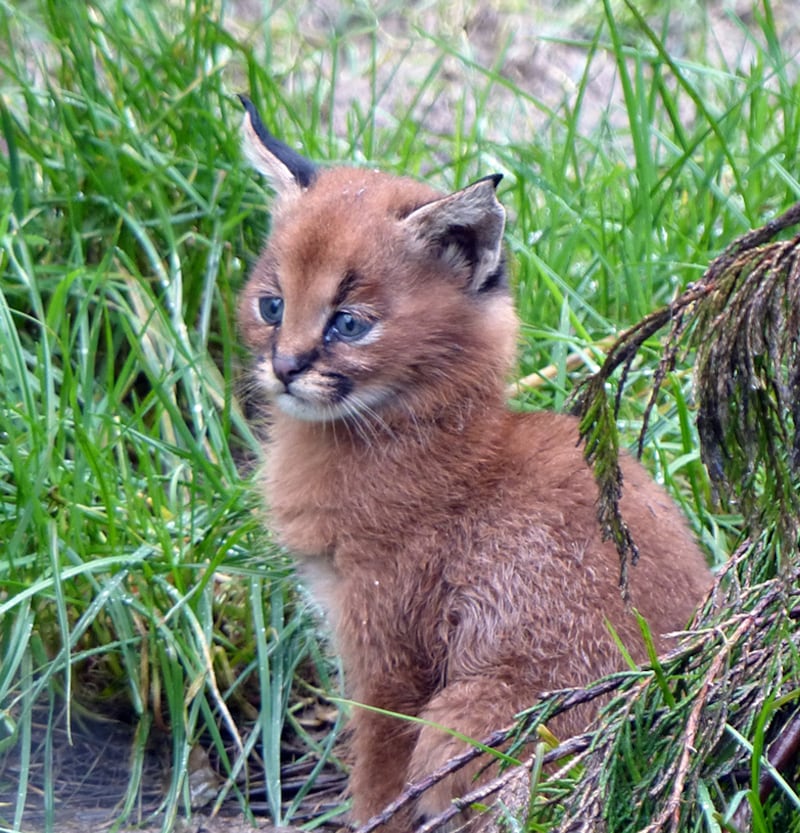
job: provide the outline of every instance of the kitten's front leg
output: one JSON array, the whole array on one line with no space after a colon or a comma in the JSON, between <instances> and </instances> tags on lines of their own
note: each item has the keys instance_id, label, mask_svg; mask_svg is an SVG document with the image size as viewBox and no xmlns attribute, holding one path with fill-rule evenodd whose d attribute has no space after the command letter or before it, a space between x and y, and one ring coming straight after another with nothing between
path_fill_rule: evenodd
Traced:
<instances>
[{"instance_id":1,"label":"kitten's front leg","mask_svg":"<svg viewBox=\"0 0 800 833\"><path fill-rule=\"evenodd\" d=\"M510 685L492 678L472 678L450 683L434 697L420 715L421 718L476 740L481 741L494 731L511 724L519 708ZM420 732L411 757L408 780L416 782L468 748L463 741L435 727L425 725ZM474 788L476 775L488 765L487 756L482 755L455 773L449 776L424 793L418 802L416 818L429 819L444 811L454 798L462 796ZM491 768L486 778L496 776L496 768Z\"/></svg>"},{"instance_id":2,"label":"kitten's front leg","mask_svg":"<svg viewBox=\"0 0 800 833\"><path fill-rule=\"evenodd\" d=\"M357 707L352 717L354 762L350 779L350 790L353 797L353 818L361 825L384 809L388 804L399 796L408 783L409 764L419 731L417 724ZM381 833L406 833L411 828L409 811L397 814L387 825L380 827Z\"/></svg>"}]
</instances>

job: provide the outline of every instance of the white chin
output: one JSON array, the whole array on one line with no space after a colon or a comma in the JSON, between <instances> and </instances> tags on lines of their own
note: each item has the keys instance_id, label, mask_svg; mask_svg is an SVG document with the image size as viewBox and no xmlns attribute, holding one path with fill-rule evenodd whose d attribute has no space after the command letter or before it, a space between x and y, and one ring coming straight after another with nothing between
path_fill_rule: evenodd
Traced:
<instances>
[{"instance_id":1,"label":"white chin","mask_svg":"<svg viewBox=\"0 0 800 833\"><path fill-rule=\"evenodd\" d=\"M273 401L283 413L293 418L308 422L331 422L343 419L353 419L360 420L369 414L376 415L374 409L380 407L391 395L390 391L379 387L363 392L357 400L347 399L334 403L315 403L284 391L275 396Z\"/></svg>"},{"instance_id":2,"label":"white chin","mask_svg":"<svg viewBox=\"0 0 800 833\"><path fill-rule=\"evenodd\" d=\"M344 416L346 410L340 407L327 405L323 406L308 402L288 393L281 393L276 397L275 402L282 412L296 419L309 422L322 422L331 421Z\"/></svg>"}]
</instances>

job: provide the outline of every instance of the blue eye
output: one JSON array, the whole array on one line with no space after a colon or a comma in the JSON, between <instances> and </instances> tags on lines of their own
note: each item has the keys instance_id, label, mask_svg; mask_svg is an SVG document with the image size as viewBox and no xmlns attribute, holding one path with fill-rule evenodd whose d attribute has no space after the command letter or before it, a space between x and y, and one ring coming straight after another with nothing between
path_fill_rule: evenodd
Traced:
<instances>
[{"instance_id":1,"label":"blue eye","mask_svg":"<svg viewBox=\"0 0 800 833\"><path fill-rule=\"evenodd\" d=\"M263 296L259 298L259 312L263 320L267 323L273 325L280 324L282 319L284 307L284 302L282 298L273 296Z\"/></svg>"},{"instance_id":2,"label":"blue eye","mask_svg":"<svg viewBox=\"0 0 800 833\"><path fill-rule=\"evenodd\" d=\"M341 311L336 313L331 321L328 332L328 338L336 338L342 341L354 341L366 334L373 326L371 322L361 319L346 311Z\"/></svg>"}]
</instances>

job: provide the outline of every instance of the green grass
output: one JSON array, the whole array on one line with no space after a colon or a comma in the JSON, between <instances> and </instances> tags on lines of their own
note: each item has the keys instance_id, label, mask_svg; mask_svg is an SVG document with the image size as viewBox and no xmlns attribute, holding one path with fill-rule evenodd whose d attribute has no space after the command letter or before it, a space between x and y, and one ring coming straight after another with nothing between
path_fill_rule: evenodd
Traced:
<instances>
[{"instance_id":1,"label":"green grass","mask_svg":"<svg viewBox=\"0 0 800 833\"><path fill-rule=\"evenodd\" d=\"M0 586L0 754L30 759L38 707L75 702L128 719L135 729L134 759L141 762L156 727L168 730L172 761L161 829L189 811L187 761L197 742L212 746L230 780L222 793L241 790L242 748L264 769L266 804L278 823L291 821L299 803L281 804L280 739L286 725L303 734L291 708L296 670L329 681L311 619L292 591L288 564L263 531L250 473L258 446L237 398L244 361L234 327L236 294L268 225L265 194L238 154L239 91L249 91L274 131L318 160L346 159L428 178L444 190L499 169L506 175L500 194L510 214L508 238L524 329L520 373L556 364L555 380L521 396L518 406L562 407L576 377L572 354L585 369L600 361L594 345L666 302L734 238L799 198L800 87L769 5L754 7L753 63L727 67L711 48L703 16L692 8L679 55L665 47L665 13L611 2L570 6L586 68L573 94L558 106L539 101L502 74L502 42L494 65L483 66L445 16L436 32L412 14L408 39L385 40L381 23L406 7L387 4L376 17L367 5L347 0L320 40L303 37L295 8L285 3L246 28L225 3L0 2ZM714 513L692 422L690 357L670 377L647 443L646 461L673 490L718 563L737 533L735 519ZM20 830L26 799L43 805L50 830L58 829L53 784L35 785L23 776L14 786L16 801L0 807L0 829ZM589 79L606 55L616 64L623 104L588 118ZM655 345L633 372L621 418L632 443L658 355ZM439 96L453 97L451 127L427 130ZM342 106L353 78L364 79L363 95ZM135 778L123 816L136 817ZM393 94L411 70L415 80L404 95ZM464 80L456 97L444 67ZM724 797L707 788L708 804L724 808ZM514 119L521 113L538 125L522 131ZM764 810L760 830L777 830Z\"/></svg>"},{"instance_id":2,"label":"green grass","mask_svg":"<svg viewBox=\"0 0 800 833\"><path fill-rule=\"evenodd\" d=\"M304 656L310 635L300 610L285 603L287 566L262 533L253 493L236 467L254 456L256 444L233 393L239 360L233 323L236 290L260 232L245 223L261 196L238 162L238 113L220 79L228 37L205 8L161 9L156 16L143 3L129 16L119 5L29 4L20 16L2 12L3 41L17 44L35 37L44 51L8 51L3 57L3 134L9 150L0 224L2 277L0 536L2 542L0 624L5 651L0 688L4 747L25 743L37 699L89 701L97 708L170 728L174 761L164 824L167 830L188 791L185 761L200 736L210 735L232 775L242 765L229 757L231 736L240 747L246 740L235 718L252 711L255 680L263 681L269 696L255 708L258 740L269 766L268 793L272 811L280 817L278 746L294 669ZM21 823L22 802L4 818L15 830ZM31 81L48 67L47 84Z\"/></svg>"}]
</instances>

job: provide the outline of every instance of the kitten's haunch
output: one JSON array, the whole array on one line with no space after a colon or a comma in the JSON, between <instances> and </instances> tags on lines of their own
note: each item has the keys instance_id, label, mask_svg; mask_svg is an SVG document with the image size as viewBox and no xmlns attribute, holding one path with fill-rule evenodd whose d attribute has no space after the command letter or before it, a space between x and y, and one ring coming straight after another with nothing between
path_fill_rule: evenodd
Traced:
<instances>
[{"instance_id":1,"label":"kitten's haunch","mask_svg":"<svg viewBox=\"0 0 800 833\"><path fill-rule=\"evenodd\" d=\"M603 541L596 519L597 488L578 445L576 421L553 413L514 414L506 408L503 389L514 360L518 324L507 287L502 241L505 213L494 192L500 177L489 177L449 196L411 179L351 168L318 169L269 136L250 104L244 126L245 152L276 190L271 235L241 298L239 327L254 356L254 374L272 408L263 479L273 531L296 558L300 572L330 618L350 697L373 707L420 717L477 739L508 723L544 690L583 685L624 665L606 624L608 620L635 658L646 658L640 632L617 587L619 564L614 545ZM657 635L684 628L710 580L705 561L674 504L637 462L624 457L622 513L642 554L629 582L632 602ZM356 709L354 713L354 763L351 781L355 818L363 823L415 780L462 750L461 742L435 728ZM414 810L415 818L438 812L468 788L482 760L429 791ZM566 714L551 727L562 734L581 730L593 714L585 709ZM396 831L408 830L411 818L395 819Z\"/></svg>"}]
</instances>

